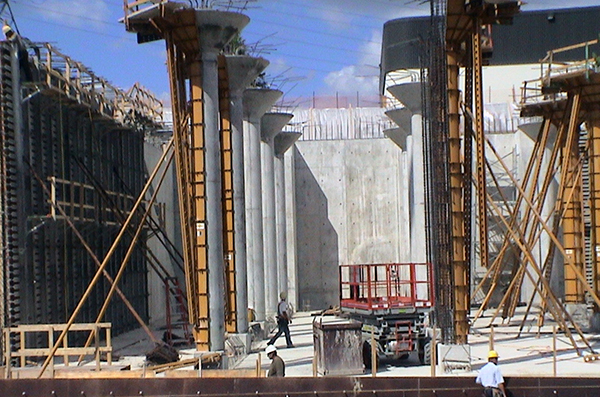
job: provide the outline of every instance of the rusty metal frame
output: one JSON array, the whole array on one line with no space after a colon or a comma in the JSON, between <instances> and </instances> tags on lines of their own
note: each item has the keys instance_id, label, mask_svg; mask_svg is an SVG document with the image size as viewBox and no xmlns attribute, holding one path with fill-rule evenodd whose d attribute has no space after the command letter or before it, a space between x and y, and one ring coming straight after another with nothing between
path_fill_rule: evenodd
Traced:
<instances>
[{"instance_id":1,"label":"rusty metal frame","mask_svg":"<svg viewBox=\"0 0 600 397\"><path fill-rule=\"evenodd\" d=\"M125 396L165 396L180 397L198 395L209 397L225 397L233 395L243 397L259 396L264 397L288 396L293 397L329 397L344 396L351 392L354 397L376 396L381 397L419 397L435 395L446 397L479 397L482 393L482 387L476 384L471 377L453 376L436 378L426 377L341 377L257 378L247 378L242 381L238 378L169 378L87 379L39 379L0 380L0 388L6 396L48 397L53 395L62 396L71 396L75 393L86 397ZM564 377L505 377L506 388L516 396L551 397L569 395L583 397L596 396L599 378Z\"/></svg>"},{"instance_id":2,"label":"rusty metal frame","mask_svg":"<svg viewBox=\"0 0 600 397\"><path fill-rule=\"evenodd\" d=\"M458 53L451 51L447 51L448 127L449 131L448 146L451 201L450 199L451 221L451 229L453 284L454 326L456 343L467 343L469 328L468 316L469 312L469 293L470 287L468 265L465 259L464 220L464 206L463 202L464 184L464 176L461 152L461 142L459 104L460 98L458 79L459 72Z\"/></svg>"},{"instance_id":3,"label":"rusty metal frame","mask_svg":"<svg viewBox=\"0 0 600 397\"><path fill-rule=\"evenodd\" d=\"M596 119L588 119L587 124L589 147L589 168L590 196L589 200L590 204L590 214L592 223L591 236L592 262L593 288L596 294L600 294L600 120ZM600 312L600 306L594 304L594 312Z\"/></svg>"}]
</instances>

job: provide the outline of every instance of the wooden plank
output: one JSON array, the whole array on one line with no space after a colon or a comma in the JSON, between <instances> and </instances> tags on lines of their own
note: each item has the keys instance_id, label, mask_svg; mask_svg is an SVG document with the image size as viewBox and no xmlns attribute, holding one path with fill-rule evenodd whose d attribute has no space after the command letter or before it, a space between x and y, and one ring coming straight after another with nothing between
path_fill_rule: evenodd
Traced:
<instances>
[{"instance_id":1,"label":"wooden plank","mask_svg":"<svg viewBox=\"0 0 600 397\"><path fill-rule=\"evenodd\" d=\"M241 369L219 370L207 369L201 371L201 377L204 378L254 378L258 375L256 369L252 368L253 369ZM260 377L266 377L266 370L261 369L260 373Z\"/></svg>"},{"instance_id":2,"label":"wooden plank","mask_svg":"<svg viewBox=\"0 0 600 397\"><path fill-rule=\"evenodd\" d=\"M198 376L198 371L196 370L168 370L164 372L165 377L172 378L197 378Z\"/></svg>"}]
</instances>

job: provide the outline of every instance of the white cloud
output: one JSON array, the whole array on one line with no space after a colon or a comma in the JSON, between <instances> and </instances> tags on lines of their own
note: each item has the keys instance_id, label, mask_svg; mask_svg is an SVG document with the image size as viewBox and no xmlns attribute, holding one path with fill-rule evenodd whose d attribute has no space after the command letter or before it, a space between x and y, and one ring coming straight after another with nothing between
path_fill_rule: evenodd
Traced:
<instances>
[{"instance_id":1,"label":"white cloud","mask_svg":"<svg viewBox=\"0 0 600 397\"><path fill-rule=\"evenodd\" d=\"M106 27L106 22L110 20L111 13L109 5L103 0L47 0L44 4L44 10L40 12L44 17L55 22L74 27L91 27L98 30Z\"/></svg>"},{"instance_id":2,"label":"white cloud","mask_svg":"<svg viewBox=\"0 0 600 397\"><path fill-rule=\"evenodd\" d=\"M339 70L329 73L324 79L325 84L333 91L337 92L344 95L355 95L357 92L363 95L377 95L379 84L379 71L378 66L380 59L381 44L377 41L381 39L382 34L380 30L373 30L371 34L371 40L360 47L361 56L355 65L346 66Z\"/></svg>"},{"instance_id":3,"label":"white cloud","mask_svg":"<svg viewBox=\"0 0 600 397\"><path fill-rule=\"evenodd\" d=\"M340 70L329 73L324 80L327 85L332 91L337 92L343 95L355 95L357 92L363 95L376 95L378 91L378 85L379 75L373 75L373 71L368 71L361 67L354 65L344 67ZM365 71L372 75L366 75L361 72L366 72Z\"/></svg>"}]
</instances>

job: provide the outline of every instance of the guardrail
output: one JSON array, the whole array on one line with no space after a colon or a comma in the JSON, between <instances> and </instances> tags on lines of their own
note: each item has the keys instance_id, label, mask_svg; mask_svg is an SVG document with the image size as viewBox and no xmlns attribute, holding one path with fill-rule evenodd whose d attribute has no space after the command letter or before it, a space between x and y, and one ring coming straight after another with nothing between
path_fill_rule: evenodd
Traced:
<instances>
[{"instance_id":1,"label":"guardrail","mask_svg":"<svg viewBox=\"0 0 600 397\"><path fill-rule=\"evenodd\" d=\"M66 329L67 324L35 324L33 325L20 325L3 329L4 360L6 364L5 378L11 379L12 359L17 358L21 367L27 366L27 358L40 357L48 357L55 344L55 333L59 333ZM92 355L95 357L96 369L100 371L100 364L101 354L105 352L108 365L112 365L111 323L81 323L77 324L72 324L60 347L56 350L56 356L62 356L64 361L64 366L69 366L69 358L72 356L87 356ZM68 347L68 335L73 335L74 332L84 332L88 333L93 332L95 337L95 341L94 346L88 347ZM34 348L26 348L26 341L31 334L38 334L43 333L47 334L48 347L42 348L38 347ZM104 345L101 344L100 332L105 331ZM54 371L54 360L52 360L49 365L53 374ZM13 345L10 340L15 340L17 344Z\"/></svg>"},{"instance_id":2,"label":"guardrail","mask_svg":"<svg viewBox=\"0 0 600 397\"><path fill-rule=\"evenodd\" d=\"M548 51L546 56L540 62L540 78L531 80L524 81L521 90L521 105L536 103L546 101L553 101L566 98L566 94L560 91L559 87L553 86L553 80L570 74L584 73L588 79L590 72L598 72L600 69L600 57L590 55L591 46L599 43L599 39L595 39L588 41ZM584 49L583 59L576 61L557 61L555 57L559 54Z\"/></svg>"},{"instance_id":3,"label":"guardrail","mask_svg":"<svg viewBox=\"0 0 600 397\"><path fill-rule=\"evenodd\" d=\"M47 89L52 90L63 96L65 102L71 101L89 108L104 118L110 119L129 127L141 124L161 126L163 118L163 104L150 91L137 83L128 91L117 88L105 79L97 75L83 64L62 53L47 42L43 44L32 44L37 57L34 64L40 73L40 81L37 88L41 90Z\"/></svg>"},{"instance_id":4,"label":"guardrail","mask_svg":"<svg viewBox=\"0 0 600 397\"><path fill-rule=\"evenodd\" d=\"M432 307L434 303L434 293L431 263L395 263L391 264L372 264L340 265L340 303L341 307L374 311L396 308L425 308Z\"/></svg>"}]
</instances>

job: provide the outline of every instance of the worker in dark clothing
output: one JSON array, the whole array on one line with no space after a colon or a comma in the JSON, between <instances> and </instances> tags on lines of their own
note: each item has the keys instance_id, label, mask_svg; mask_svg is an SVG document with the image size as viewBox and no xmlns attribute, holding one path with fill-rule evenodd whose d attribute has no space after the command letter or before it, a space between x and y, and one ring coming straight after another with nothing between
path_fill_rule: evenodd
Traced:
<instances>
[{"instance_id":1,"label":"worker in dark clothing","mask_svg":"<svg viewBox=\"0 0 600 397\"><path fill-rule=\"evenodd\" d=\"M277 349L272 345L268 345L265 351L267 355L272 361L270 367L268 371L268 377L285 377L285 364L283 360L277 354Z\"/></svg>"},{"instance_id":2,"label":"worker in dark clothing","mask_svg":"<svg viewBox=\"0 0 600 397\"><path fill-rule=\"evenodd\" d=\"M281 300L278 305L277 311L277 315L278 331L271 339L268 343L268 345L273 345L283 332L285 333L286 343L288 348L293 348L294 346L291 340L289 328L289 324L291 323L291 319L289 313L288 305L286 301L287 297L287 292L281 292L280 295Z\"/></svg>"},{"instance_id":3,"label":"worker in dark clothing","mask_svg":"<svg viewBox=\"0 0 600 397\"><path fill-rule=\"evenodd\" d=\"M22 38L5 22L2 27L2 31L7 41L14 43L17 52L17 56L19 63L20 74L21 80L25 82L29 82L33 81L33 75L31 67L29 61L29 55L26 47Z\"/></svg>"}]
</instances>

